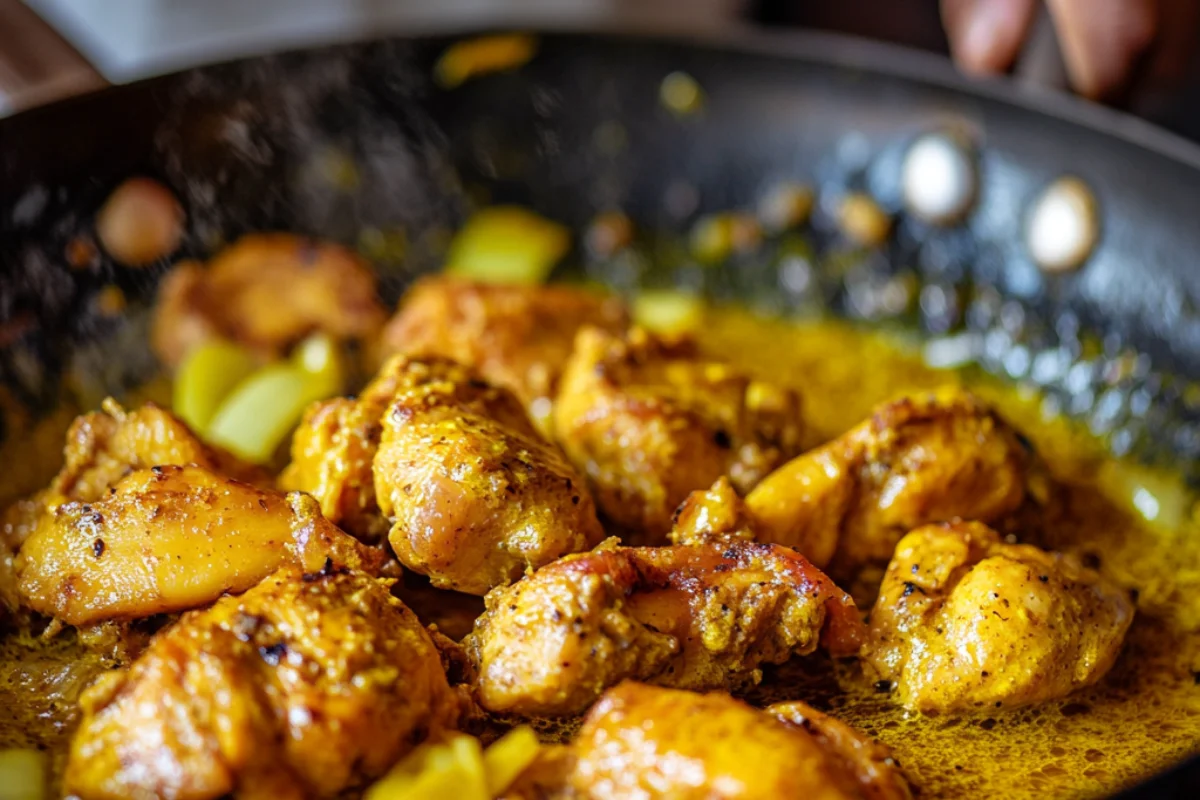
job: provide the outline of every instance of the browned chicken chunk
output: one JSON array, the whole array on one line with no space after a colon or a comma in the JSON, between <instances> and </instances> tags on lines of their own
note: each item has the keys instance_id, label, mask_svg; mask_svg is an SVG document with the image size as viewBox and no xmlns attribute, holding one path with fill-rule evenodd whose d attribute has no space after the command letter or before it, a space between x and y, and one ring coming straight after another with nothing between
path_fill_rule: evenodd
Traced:
<instances>
[{"instance_id":1,"label":"browned chicken chunk","mask_svg":"<svg viewBox=\"0 0 1200 800\"><path fill-rule=\"evenodd\" d=\"M52 525L56 508L67 502L91 503L103 497L115 483L133 471L157 466L194 464L224 475L264 486L271 485L270 475L259 468L245 463L220 448L205 444L178 417L150 402L129 412L110 398L105 400L100 411L84 414L75 419L68 431L63 452L63 466L46 489L16 503L7 509L0 524L0 548L5 554L0 569L0 599L13 609L19 604L14 576L16 555L30 534L41 525Z\"/></svg>"},{"instance_id":2,"label":"browned chicken chunk","mask_svg":"<svg viewBox=\"0 0 1200 800\"><path fill-rule=\"evenodd\" d=\"M1031 453L1016 433L984 404L961 389L951 388L903 399L881 405L869 419L833 441L795 459L773 472L746 496L740 519L750 518L756 539L792 547L839 579L849 579L864 565L886 563L901 535L923 524L960 518L994 521L1017 509L1024 500ZM677 530L677 541L705 540L713 531L706 534ZM748 529L744 524L734 536L744 536Z\"/></svg>"},{"instance_id":3,"label":"browned chicken chunk","mask_svg":"<svg viewBox=\"0 0 1200 800\"><path fill-rule=\"evenodd\" d=\"M554 408L556 434L571 461L588 476L603 515L651 544L663 542L671 526L672 514L691 491L707 487L724 475L743 493L799 451L801 428L800 401L795 392L753 379L730 365L705 360L690 340L667 340L636 328L623 339L590 327L580 332Z\"/></svg>"},{"instance_id":4,"label":"browned chicken chunk","mask_svg":"<svg viewBox=\"0 0 1200 800\"><path fill-rule=\"evenodd\" d=\"M572 350L575 333L586 324L617 333L625 328L628 314L621 300L613 296L565 286L525 286L480 283L446 276L432 276L421 279L408 292L382 334L384 353L399 352L446 357L476 369L487 381L513 391L524 404L538 427L547 432L551 404L562 369Z\"/></svg>"},{"instance_id":5,"label":"browned chicken chunk","mask_svg":"<svg viewBox=\"0 0 1200 800\"><path fill-rule=\"evenodd\" d=\"M169 797L177 800L331 798L377 777L426 737L457 724L463 707L459 694L449 686L436 644L409 609L389 594L387 582L334 568L311 573L290 567L273 575L240 597L225 597L208 609L187 614L158 637L130 668L104 675L82 696L82 720L72 743L64 780L65 793L89 800L115 800L134 797Z\"/></svg>"},{"instance_id":6,"label":"browned chicken chunk","mask_svg":"<svg viewBox=\"0 0 1200 800\"><path fill-rule=\"evenodd\" d=\"M429 369L419 370L409 358L396 357L389 360L357 398L339 398L315 403L308 408L292 440L291 461L280 476L280 485L287 489L307 492L317 499L325 516L362 540L374 543L386 535L389 525L379 508L376 497L373 464L383 430L383 418L397 392L435 377ZM437 361L432 365L448 374L463 371L447 362Z\"/></svg>"},{"instance_id":7,"label":"browned chicken chunk","mask_svg":"<svg viewBox=\"0 0 1200 800\"><path fill-rule=\"evenodd\" d=\"M809 733L830 757L841 762L847 772L855 777L860 787L859 795L865 800L906 800L912 796L908 783L888 747L851 726L802 702L793 701L769 705L764 711L786 724Z\"/></svg>"},{"instance_id":8,"label":"browned chicken chunk","mask_svg":"<svg viewBox=\"0 0 1200 800\"><path fill-rule=\"evenodd\" d=\"M288 495L262 490L195 466L168 466L133 472L98 500L65 502L46 515L21 548L16 562L19 594L25 606L73 625L139 618L203 606L227 592L243 592L283 565L296 564L314 572L327 563L368 570L378 569L380 557L324 519L312 498L296 493Z\"/></svg>"},{"instance_id":9,"label":"browned chicken chunk","mask_svg":"<svg viewBox=\"0 0 1200 800\"><path fill-rule=\"evenodd\" d=\"M924 526L900 540L870 618L870 639L863 652L868 666L880 679L893 682L899 702L914 711L933 712L984 707L1013 707L1055 699L1100 680L1114 663L1135 612L1129 595L1071 556L1046 552L1029 545L1006 544L994 530L976 522Z\"/></svg>"},{"instance_id":10,"label":"browned chicken chunk","mask_svg":"<svg viewBox=\"0 0 1200 800\"><path fill-rule=\"evenodd\" d=\"M572 747L574 763L568 763L566 783L580 797L602 800L621 798L725 799L750 798L769 800L903 800L911 796L904 780L894 766L881 762L868 767L857 754L844 748L870 741L843 725L856 742L824 732L837 721L818 726L795 724L749 706L722 693L700 694L627 682L607 692L590 710Z\"/></svg>"},{"instance_id":11,"label":"browned chicken chunk","mask_svg":"<svg viewBox=\"0 0 1200 800\"><path fill-rule=\"evenodd\" d=\"M368 264L342 246L285 233L248 234L217 253L206 267L190 262L180 264L167 275L160 286L150 341L158 357L171 366L178 364L192 347L207 339L223 337L240 343L268 357L277 356L307 335L320 330L338 338L363 338L377 331L384 321L384 311L377 298L374 273Z\"/></svg>"},{"instance_id":12,"label":"browned chicken chunk","mask_svg":"<svg viewBox=\"0 0 1200 800\"><path fill-rule=\"evenodd\" d=\"M395 394L383 419L381 440L373 462L375 490L381 512L393 522L388 539L399 560L410 569L429 576L434 586L481 595L561 556L591 548L604 537L587 486L558 450L535 432L516 397L504 389L492 387L452 361L402 360L408 378Z\"/></svg>"},{"instance_id":13,"label":"browned chicken chunk","mask_svg":"<svg viewBox=\"0 0 1200 800\"><path fill-rule=\"evenodd\" d=\"M777 546L748 543L718 546L627 548L606 544L589 553L566 557L486 596L487 609L464 644L478 670L478 698L487 710L533 715L570 715L586 709L604 690L628 678L692 690L733 687L758 681L760 665L780 663L794 655L811 653L821 641L832 653L853 654L861 641L862 624L852 600L798 554Z\"/></svg>"}]
</instances>

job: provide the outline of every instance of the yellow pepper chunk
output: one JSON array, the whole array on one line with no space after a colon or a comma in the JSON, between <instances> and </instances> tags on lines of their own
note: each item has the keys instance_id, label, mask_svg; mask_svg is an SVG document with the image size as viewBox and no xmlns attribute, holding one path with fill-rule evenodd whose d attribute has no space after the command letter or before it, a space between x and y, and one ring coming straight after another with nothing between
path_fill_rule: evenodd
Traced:
<instances>
[{"instance_id":1,"label":"yellow pepper chunk","mask_svg":"<svg viewBox=\"0 0 1200 800\"><path fill-rule=\"evenodd\" d=\"M542 746L532 728L523 725L513 729L486 749L483 754L489 797L496 797L503 793L537 757Z\"/></svg>"},{"instance_id":2,"label":"yellow pepper chunk","mask_svg":"<svg viewBox=\"0 0 1200 800\"><path fill-rule=\"evenodd\" d=\"M452 797L458 800L490 800L481 749L478 741L471 736L457 735L445 743L422 745L400 762L383 778L368 789L364 796L365 800L435 800Z\"/></svg>"},{"instance_id":3,"label":"yellow pepper chunk","mask_svg":"<svg viewBox=\"0 0 1200 800\"><path fill-rule=\"evenodd\" d=\"M541 284L570 247L570 234L564 226L546 219L529 210L513 206L497 206L483 209L475 214L457 234L451 245L446 270L451 275L492 283L525 284Z\"/></svg>"},{"instance_id":4,"label":"yellow pepper chunk","mask_svg":"<svg viewBox=\"0 0 1200 800\"><path fill-rule=\"evenodd\" d=\"M230 342L215 340L202 343L189 351L177 372L174 386L173 407L176 414L194 430L203 431L209 424L221 403L233 389L257 368L256 358L249 350Z\"/></svg>"},{"instance_id":5,"label":"yellow pepper chunk","mask_svg":"<svg viewBox=\"0 0 1200 800\"><path fill-rule=\"evenodd\" d=\"M443 53L434 68L434 78L442 88L455 88L470 79L485 74L516 68L528 62L536 52L537 44L535 37L525 34L498 34L469 39L454 44Z\"/></svg>"}]
</instances>

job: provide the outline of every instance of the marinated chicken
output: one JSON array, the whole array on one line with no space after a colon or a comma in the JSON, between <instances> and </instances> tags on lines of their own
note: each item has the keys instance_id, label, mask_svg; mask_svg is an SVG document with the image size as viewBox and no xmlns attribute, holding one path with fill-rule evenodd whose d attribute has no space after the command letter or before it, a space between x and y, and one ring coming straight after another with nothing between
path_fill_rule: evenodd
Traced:
<instances>
[{"instance_id":1,"label":"marinated chicken","mask_svg":"<svg viewBox=\"0 0 1200 800\"><path fill-rule=\"evenodd\" d=\"M791 701L768 706L764 711L792 727L804 731L813 737L830 757L841 762L847 771L855 777L860 787L860 796L865 800L906 800L912 796L908 783L889 748L853 727L800 701Z\"/></svg>"},{"instance_id":2,"label":"marinated chicken","mask_svg":"<svg viewBox=\"0 0 1200 800\"><path fill-rule=\"evenodd\" d=\"M350 251L338 245L284 233L246 235L216 254L206 267L191 261L176 266L160 284L150 342L162 362L176 366L194 345L213 338L226 338L251 348L268 358L277 356L309 334L320 330L340 339L364 338L376 332L384 322L384 311L377 298L374 272L368 264Z\"/></svg>"},{"instance_id":3,"label":"marinated chicken","mask_svg":"<svg viewBox=\"0 0 1200 800\"><path fill-rule=\"evenodd\" d=\"M563 286L528 286L480 283L446 276L432 276L419 280L409 291L382 334L383 351L442 356L470 366L490 382L515 392L543 433L548 432L550 408L563 367L571 353L576 332L585 324L618 334L627 325L627 309L615 296Z\"/></svg>"},{"instance_id":4,"label":"marinated chicken","mask_svg":"<svg viewBox=\"0 0 1200 800\"><path fill-rule=\"evenodd\" d=\"M861 643L862 624L853 600L798 554L776 546L751 543L654 548L627 548L608 542L590 553L568 556L486 596L486 611L464 643L478 671L477 698L487 710L532 715L566 715L582 712L606 689L626 679L695 690L743 686L760 679L760 667L814 651L820 641L832 654L853 655Z\"/></svg>"},{"instance_id":5,"label":"marinated chicken","mask_svg":"<svg viewBox=\"0 0 1200 800\"><path fill-rule=\"evenodd\" d=\"M837 721L815 726L792 723L793 714L783 714L784 721L721 693L699 694L627 682L607 692L590 710L572 747L566 782L580 797L604 800L611 798L742 798L828 800L899 800L910 797L905 781L893 765L883 762L867 762L852 748L874 744L863 736L842 725L849 738L823 733Z\"/></svg>"},{"instance_id":6,"label":"marinated chicken","mask_svg":"<svg viewBox=\"0 0 1200 800\"><path fill-rule=\"evenodd\" d=\"M705 360L690 340L661 338L637 328L623 338L589 327L579 333L554 406L555 431L569 458L588 477L603 515L647 544L662 543L671 527L672 514L691 491L705 488L724 475L743 493L751 489L768 473L799 452L801 431L800 399L793 391L753 379L728 364Z\"/></svg>"},{"instance_id":7,"label":"marinated chicken","mask_svg":"<svg viewBox=\"0 0 1200 800\"><path fill-rule=\"evenodd\" d=\"M389 594L387 582L334 568L311 572L287 567L239 597L224 597L209 609L188 613L161 635L129 669L103 675L82 697L82 721L71 745L64 783L65 793L87 800L114 800L133 797L171 797L177 800L315 798L335 797L378 776L425 738L457 725L464 708L460 694L449 686L437 645L410 610Z\"/></svg>"},{"instance_id":8,"label":"marinated chicken","mask_svg":"<svg viewBox=\"0 0 1200 800\"><path fill-rule=\"evenodd\" d=\"M381 512L393 522L387 539L403 565L430 578L434 586L479 595L569 553L584 551L600 542L604 535L585 483L555 447L538 436L516 397L506 390L490 386L454 362L401 359L405 378L384 415L381 439L373 463L375 490Z\"/></svg>"},{"instance_id":9,"label":"marinated chicken","mask_svg":"<svg viewBox=\"0 0 1200 800\"><path fill-rule=\"evenodd\" d=\"M1032 454L1017 434L982 402L960 389L951 387L927 394L903 398L878 407L872 417L833 441L796 458L769 475L745 497L745 511L753 521L756 539L794 548L838 579L852 578L863 565L886 563L900 537L919 525L962 518L991 522L1017 509L1024 501ZM692 541L694 537L679 536L679 541Z\"/></svg>"},{"instance_id":10,"label":"marinated chicken","mask_svg":"<svg viewBox=\"0 0 1200 800\"><path fill-rule=\"evenodd\" d=\"M1114 663L1135 613L1130 595L1069 555L1047 552L1032 546L1005 543L997 533L979 522L923 526L904 537L898 544L870 618L870 640L863 652L868 666L880 679L894 684L897 700L909 709L925 712L1021 706L1056 699L1100 680Z\"/></svg>"},{"instance_id":11,"label":"marinated chicken","mask_svg":"<svg viewBox=\"0 0 1200 800\"><path fill-rule=\"evenodd\" d=\"M0 600L13 609L18 603L14 573L17 553L31 533L40 526L52 526L57 507L68 502L91 503L106 495L113 485L133 471L157 466L193 464L224 475L264 486L271 485L270 475L258 468L245 463L220 448L204 444L178 417L150 402L129 412L111 399L106 399L100 411L85 414L75 419L68 432L63 452L64 464L47 488L8 507L0 524L0 550L7 554L0 570Z\"/></svg>"},{"instance_id":12,"label":"marinated chicken","mask_svg":"<svg viewBox=\"0 0 1200 800\"><path fill-rule=\"evenodd\" d=\"M386 536L389 524L380 510L376 497L373 464L383 430L383 417L397 392L429 378L428 374L414 369L409 359L396 357L389 360L357 398L339 398L315 403L308 408L292 440L291 461L280 477L280 485L287 489L307 492L317 499L325 516L363 541L374 543Z\"/></svg>"},{"instance_id":13,"label":"marinated chicken","mask_svg":"<svg viewBox=\"0 0 1200 800\"><path fill-rule=\"evenodd\" d=\"M18 590L23 605L72 625L139 618L202 606L227 593L243 592L283 565L294 564L314 572L327 563L369 571L378 570L381 554L363 546L324 519L312 498L298 493L286 495L253 487L198 466L170 466L134 471L98 500L64 502L45 515L24 544L16 560Z\"/></svg>"}]
</instances>

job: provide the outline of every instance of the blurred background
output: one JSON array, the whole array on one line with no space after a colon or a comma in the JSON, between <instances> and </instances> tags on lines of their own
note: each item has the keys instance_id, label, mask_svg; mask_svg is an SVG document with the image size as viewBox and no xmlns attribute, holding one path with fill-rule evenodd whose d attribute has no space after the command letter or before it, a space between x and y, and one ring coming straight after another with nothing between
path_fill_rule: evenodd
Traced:
<instances>
[{"instance_id":1,"label":"blurred background","mask_svg":"<svg viewBox=\"0 0 1200 800\"><path fill-rule=\"evenodd\" d=\"M1039 0L665 0L252 0L0 0L0 115L114 83L122 83L206 63L291 48L400 34L495 26L580 25L626 26L685 34L740 25L823 30L889 42L948 56L963 36L947 36L946 24L977 10L991 11L997 28L1017 9L1031 16L1012 61L997 69L1042 92L1070 89L1054 26ZM1192 139L1200 141L1200 47L1200 3L1195 0L1048 0L1056 10L1073 5L1092 17L1078 22L1109 65L1120 62L1120 83L1103 90L1103 100ZM1147 32L1121 17L1131 9L1145 13L1154 23ZM1134 57L1122 62L1123 39L1136 41ZM1105 30L1095 20L1108 21Z\"/></svg>"}]
</instances>

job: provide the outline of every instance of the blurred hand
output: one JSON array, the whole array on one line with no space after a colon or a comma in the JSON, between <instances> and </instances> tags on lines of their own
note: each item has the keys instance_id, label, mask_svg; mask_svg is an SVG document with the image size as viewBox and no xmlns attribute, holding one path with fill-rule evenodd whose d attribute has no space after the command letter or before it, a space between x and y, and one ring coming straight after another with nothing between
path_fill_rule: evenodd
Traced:
<instances>
[{"instance_id":1,"label":"blurred hand","mask_svg":"<svg viewBox=\"0 0 1200 800\"><path fill-rule=\"evenodd\" d=\"M1182 41L1171 29L1175 17L1186 15L1194 22L1196 6L1200 6L1195 0L1046 0L1054 24L1069 77L1076 91L1091 98L1111 96L1125 87L1134 68L1153 46L1169 40L1190 51L1195 41ZM941 0L942 14L954 58L965 71L978 74L999 73L1009 68L1019 53L1035 17L1039 0ZM1189 37L1196 28L1188 26Z\"/></svg>"}]
</instances>

